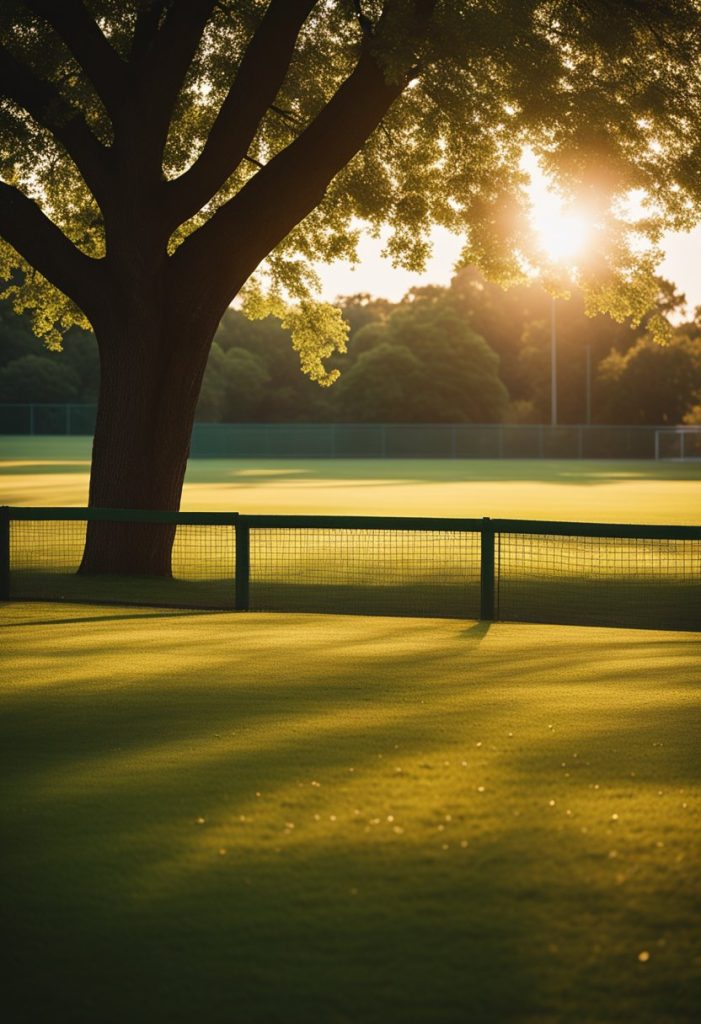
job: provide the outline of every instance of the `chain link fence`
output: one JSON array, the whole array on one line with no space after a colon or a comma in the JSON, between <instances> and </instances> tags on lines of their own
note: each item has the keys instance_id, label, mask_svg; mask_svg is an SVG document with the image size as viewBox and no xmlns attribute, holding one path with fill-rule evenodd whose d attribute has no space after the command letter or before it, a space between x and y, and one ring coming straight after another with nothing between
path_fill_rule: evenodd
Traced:
<instances>
[{"instance_id":1,"label":"chain link fence","mask_svg":"<svg viewBox=\"0 0 701 1024\"><path fill-rule=\"evenodd\" d=\"M656 444L656 433L664 428L645 426L563 425L454 424L248 423L235 424L197 422L193 430L191 452L193 458L264 458L333 459L347 458L520 459L652 459L665 456L667 449ZM93 435L97 406L74 404L0 404L0 435Z\"/></svg>"}]
</instances>

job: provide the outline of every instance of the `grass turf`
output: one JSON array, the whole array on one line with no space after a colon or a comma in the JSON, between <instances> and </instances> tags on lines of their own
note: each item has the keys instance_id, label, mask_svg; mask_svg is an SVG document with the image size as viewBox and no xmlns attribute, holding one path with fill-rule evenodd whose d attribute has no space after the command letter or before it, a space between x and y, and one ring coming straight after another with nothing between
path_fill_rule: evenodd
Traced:
<instances>
[{"instance_id":1,"label":"grass turf","mask_svg":"<svg viewBox=\"0 0 701 1024\"><path fill-rule=\"evenodd\" d=\"M645 1024L693 1021L700 1000L699 916L691 902L699 882L698 636L608 630L286 615L232 616L18 605L5 609L2 745L6 779L4 865L13 953L5 959L4 1005L18 1021L346 1022L613 1021L630 1017ZM472 515L681 523L698 522L701 472L696 464L502 461L230 462L197 460L189 465L183 508L253 511ZM0 500L20 504L85 504L90 445L84 439L6 438L0 474Z\"/></svg>"},{"instance_id":2,"label":"grass turf","mask_svg":"<svg viewBox=\"0 0 701 1024\"><path fill-rule=\"evenodd\" d=\"M4 910L11 942L3 957L3 1007L15 1022L324 1022L436 1024L471 1021L691 1023L700 1004L699 887L699 636L684 634L399 619L185 613L16 604L2 609L4 663L0 739L4 769Z\"/></svg>"},{"instance_id":3,"label":"grass turf","mask_svg":"<svg viewBox=\"0 0 701 1024\"><path fill-rule=\"evenodd\" d=\"M698 524L701 504L701 463L595 461L507 460L207 460L192 459L188 466L182 508L188 510L225 510L252 512L491 517L676 524ZM91 441L80 437L0 437L0 503L24 505L86 505Z\"/></svg>"}]
</instances>

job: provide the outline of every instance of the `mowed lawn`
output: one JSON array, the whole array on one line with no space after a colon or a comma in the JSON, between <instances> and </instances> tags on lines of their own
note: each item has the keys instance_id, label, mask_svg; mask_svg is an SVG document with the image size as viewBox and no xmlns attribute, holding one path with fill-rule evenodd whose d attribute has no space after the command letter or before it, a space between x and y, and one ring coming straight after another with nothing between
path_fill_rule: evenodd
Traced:
<instances>
[{"instance_id":1,"label":"mowed lawn","mask_svg":"<svg viewBox=\"0 0 701 1024\"><path fill-rule=\"evenodd\" d=\"M282 513L491 517L637 523L698 524L701 520L701 463L595 460L359 460L193 460L189 463L182 504L183 510L222 510L252 513ZM90 450L89 438L0 437L0 503L14 505L83 505L87 503Z\"/></svg>"},{"instance_id":2,"label":"mowed lawn","mask_svg":"<svg viewBox=\"0 0 701 1024\"><path fill-rule=\"evenodd\" d=\"M637 1022L695 1022L701 999L701 887L700 636L692 634L338 616L199 614L93 607L12 604L2 615L3 897L8 945L2 959L4 1019L20 1022L373 1022Z\"/></svg>"},{"instance_id":3,"label":"mowed lawn","mask_svg":"<svg viewBox=\"0 0 701 1024\"><path fill-rule=\"evenodd\" d=\"M701 757L701 634L421 619L218 613L16 603L0 608L3 906L10 949L2 957L3 1009L11 1022L175 1024L481 1024L517 1021L532 1024L693 1024L701 1004ZM491 516L698 524L701 494L699 465L596 462L191 462L183 507L256 511ZM83 439L6 440L0 469L0 501L11 504L85 504L89 452Z\"/></svg>"}]
</instances>

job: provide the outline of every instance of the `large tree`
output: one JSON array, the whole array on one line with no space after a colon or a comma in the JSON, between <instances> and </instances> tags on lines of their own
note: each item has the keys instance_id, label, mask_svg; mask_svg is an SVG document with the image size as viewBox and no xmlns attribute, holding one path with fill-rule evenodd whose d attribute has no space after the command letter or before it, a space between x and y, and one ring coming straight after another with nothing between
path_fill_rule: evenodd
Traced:
<instances>
[{"instance_id":1,"label":"large tree","mask_svg":"<svg viewBox=\"0 0 701 1024\"><path fill-rule=\"evenodd\" d=\"M466 256L505 278L522 274L524 257L532 256L519 206L521 146L528 140L569 183L585 183L592 216L602 222L613 194L646 187L656 203L646 224L653 240L664 208L683 220L697 199L699 138L696 99L699 30L696 0L454 0L4 0L0 6L0 268L16 307L34 309L36 328L47 336L76 319L91 324L99 341L101 380L89 495L92 506L175 509L179 503L194 411L212 337L223 312L247 283L250 315L278 311L290 327L304 369L323 384L332 381L321 360L343 345L344 329L330 309L311 302L309 261L353 255L358 217L372 227L390 224L389 255L410 268L422 264L429 227L436 222L467 234ZM96 524L88 533L84 570L169 573L169 532L146 528L139 539ZM645 266L621 233L590 268L601 301L612 303L621 283L637 285L637 304L644 303ZM248 281L262 263L266 274L255 287ZM283 310L286 295L301 303Z\"/></svg>"}]
</instances>

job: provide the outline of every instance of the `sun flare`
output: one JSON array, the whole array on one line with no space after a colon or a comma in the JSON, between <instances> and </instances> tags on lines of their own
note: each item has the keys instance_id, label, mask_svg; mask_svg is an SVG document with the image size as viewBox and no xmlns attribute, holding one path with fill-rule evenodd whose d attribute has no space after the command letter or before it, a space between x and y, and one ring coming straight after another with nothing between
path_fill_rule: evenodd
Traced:
<instances>
[{"instance_id":1,"label":"sun flare","mask_svg":"<svg viewBox=\"0 0 701 1024\"><path fill-rule=\"evenodd\" d=\"M541 246L552 261L557 262L570 262L580 253L587 243L589 231L588 226L584 218L574 213L553 209L549 210L534 211L534 222Z\"/></svg>"},{"instance_id":2,"label":"sun flare","mask_svg":"<svg viewBox=\"0 0 701 1024\"><path fill-rule=\"evenodd\" d=\"M531 221L539 245L549 259L554 262L571 265L575 259L586 247L590 238L590 226L586 218L571 207L567 206L564 199L554 190L550 178L544 173L532 151L525 150L520 164L530 177L528 192L531 208Z\"/></svg>"}]
</instances>

